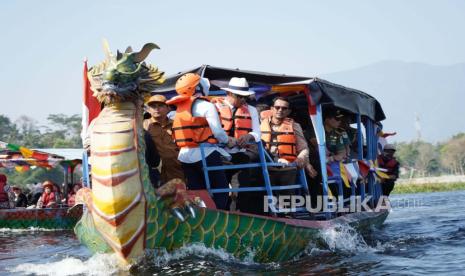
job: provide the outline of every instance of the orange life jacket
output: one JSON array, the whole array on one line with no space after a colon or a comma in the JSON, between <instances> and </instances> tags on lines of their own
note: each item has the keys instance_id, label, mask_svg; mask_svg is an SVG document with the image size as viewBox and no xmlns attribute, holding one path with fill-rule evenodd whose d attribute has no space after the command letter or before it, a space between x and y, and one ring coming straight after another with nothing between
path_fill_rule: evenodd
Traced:
<instances>
[{"instance_id":1,"label":"orange life jacket","mask_svg":"<svg viewBox=\"0 0 465 276\"><path fill-rule=\"evenodd\" d=\"M293 120L289 118L285 118L279 127L278 131L273 131L270 124L271 118L267 118L261 122L261 138L265 143L265 147L269 150L273 144L274 145L277 146L279 158L282 158L292 163L297 157L296 150L296 139L293 127ZM275 137L276 137L276 141L273 141Z\"/></svg>"},{"instance_id":2,"label":"orange life jacket","mask_svg":"<svg viewBox=\"0 0 465 276\"><path fill-rule=\"evenodd\" d=\"M7 183L1 182L0 183L0 202L7 202L9 201L9 197L7 193L4 191L6 184Z\"/></svg>"},{"instance_id":3,"label":"orange life jacket","mask_svg":"<svg viewBox=\"0 0 465 276\"><path fill-rule=\"evenodd\" d=\"M193 148L198 147L200 143L207 143L216 144L217 140L215 139L206 119L203 117L194 117L192 114L192 106L196 100L207 100L203 98L183 96L177 96L167 104L177 104L176 114L173 121L173 137L177 146L181 148L186 147Z\"/></svg>"},{"instance_id":4,"label":"orange life jacket","mask_svg":"<svg viewBox=\"0 0 465 276\"><path fill-rule=\"evenodd\" d=\"M222 125L223 128L228 135L237 139L238 138L252 131L252 118L247 105L243 105L235 110L234 114L230 107L224 102L224 98L217 98L213 101L219 113Z\"/></svg>"},{"instance_id":5,"label":"orange life jacket","mask_svg":"<svg viewBox=\"0 0 465 276\"><path fill-rule=\"evenodd\" d=\"M270 118L272 115L272 110L264 110L260 112L260 118L261 120L265 120L266 118Z\"/></svg>"}]
</instances>

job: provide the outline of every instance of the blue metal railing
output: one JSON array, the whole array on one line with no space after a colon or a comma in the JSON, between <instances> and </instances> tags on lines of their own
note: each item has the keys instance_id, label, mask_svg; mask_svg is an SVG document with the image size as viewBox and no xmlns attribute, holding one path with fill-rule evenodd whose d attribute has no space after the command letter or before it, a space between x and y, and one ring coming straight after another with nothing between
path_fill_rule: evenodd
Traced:
<instances>
[{"instance_id":1,"label":"blue metal railing","mask_svg":"<svg viewBox=\"0 0 465 276\"><path fill-rule=\"evenodd\" d=\"M211 196L215 193L239 192L266 191L268 204L273 214L281 212L273 204L273 191L284 190L303 189L306 195L309 194L307 183L303 169L298 169L298 178L300 183L278 186L272 186L268 170L268 167L297 167L293 164L285 165L281 163L273 162L272 159L264 149L261 141L255 143L258 147L259 163L242 164L234 165L212 166L209 167L206 162L206 158L204 150L206 146L204 144L200 144L200 146L204 176L207 189ZM208 172L210 171L244 169L247 168L261 168L265 185L261 187L251 187L227 188L213 189L212 190ZM297 208L292 211L302 211L306 208Z\"/></svg>"}]
</instances>

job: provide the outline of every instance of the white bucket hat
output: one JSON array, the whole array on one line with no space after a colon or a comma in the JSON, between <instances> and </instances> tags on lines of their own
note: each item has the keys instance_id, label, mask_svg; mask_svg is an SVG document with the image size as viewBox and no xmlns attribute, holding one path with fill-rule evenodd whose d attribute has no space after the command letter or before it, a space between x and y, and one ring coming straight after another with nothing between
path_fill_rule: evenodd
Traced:
<instances>
[{"instance_id":1,"label":"white bucket hat","mask_svg":"<svg viewBox=\"0 0 465 276\"><path fill-rule=\"evenodd\" d=\"M249 96L255 94L255 92L254 91L249 89L249 85L246 79L247 78L241 78L233 77L229 82L228 87L221 88L221 89L238 95L245 96Z\"/></svg>"}]
</instances>

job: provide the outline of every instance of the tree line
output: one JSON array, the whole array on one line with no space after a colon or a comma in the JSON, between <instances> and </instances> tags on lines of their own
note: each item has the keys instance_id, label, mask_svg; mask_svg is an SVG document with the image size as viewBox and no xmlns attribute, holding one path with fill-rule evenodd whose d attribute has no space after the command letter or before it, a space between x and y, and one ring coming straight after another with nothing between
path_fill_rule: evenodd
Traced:
<instances>
[{"instance_id":1,"label":"tree line","mask_svg":"<svg viewBox=\"0 0 465 276\"><path fill-rule=\"evenodd\" d=\"M396 155L401 164L401 166L407 170L406 177L419 177L436 176L445 174L464 175L465 173L465 133L460 133L445 141L434 144L424 141L402 142L397 144L397 150Z\"/></svg>"},{"instance_id":2,"label":"tree line","mask_svg":"<svg viewBox=\"0 0 465 276\"><path fill-rule=\"evenodd\" d=\"M33 118L26 116L22 116L13 122L8 116L0 115L0 141L16 144L31 148L82 148L82 144L80 135L81 129L81 116L77 115L49 114L46 125L41 125ZM423 141L403 142L397 143L397 150L396 155L401 164L407 171L406 177L418 177L435 176L443 174L465 174L465 133L459 133L446 141L434 144ZM53 170L37 169L22 173L9 171L8 174L13 180L19 183L23 182L28 183L43 181L47 176L56 181L61 181L62 177L61 167Z\"/></svg>"}]
</instances>

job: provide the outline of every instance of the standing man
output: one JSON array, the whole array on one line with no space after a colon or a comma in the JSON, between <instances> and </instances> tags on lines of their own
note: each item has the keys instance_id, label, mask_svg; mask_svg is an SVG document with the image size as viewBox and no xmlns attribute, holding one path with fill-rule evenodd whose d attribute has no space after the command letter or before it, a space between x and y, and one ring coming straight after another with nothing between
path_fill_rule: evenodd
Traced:
<instances>
[{"instance_id":1,"label":"standing man","mask_svg":"<svg viewBox=\"0 0 465 276\"><path fill-rule=\"evenodd\" d=\"M155 95L150 97L147 103L146 102L151 118L144 120L144 127L154 144L156 149L154 154L158 153L161 159L162 164L161 171L161 183L165 183L172 179L177 178L181 179L185 181L184 173L183 172L180 161L178 159L179 149L173 139L172 133L173 121L168 118L167 114L171 111L169 107L166 103L166 98L162 95Z\"/></svg>"},{"instance_id":2,"label":"standing man","mask_svg":"<svg viewBox=\"0 0 465 276\"><path fill-rule=\"evenodd\" d=\"M395 145L391 144L386 144L383 150L383 154L378 156L378 166L387 170L386 174L389 176L389 179L382 179L381 182L384 197L385 196L389 196L393 189L396 181L399 176L399 163L396 159L394 155L396 151Z\"/></svg>"},{"instance_id":3,"label":"standing man","mask_svg":"<svg viewBox=\"0 0 465 276\"><path fill-rule=\"evenodd\" d=\"M300 125L292 119L288 117L291 112L289 100L283 97L278 97L273 100L272 113L271 117L265 118L261 124L261 130L262 134L261 139L265 142L266 148L277 162L285 164L295 163L298 168L304 168L309 162L309 149ZM297 172L296 168L286 167L281 169L277 168L270 169L270 178L273 185L288 185L295 184L296 180Z\"/></svg>"},{"instance_id":4,"label":"standing man","mask_svg":"<svg viewBox=\"0 0 465 276\"><path fill-rule=\"evenodd\" d=\"M232 140L225 132L222 128L217 111L214 105L207 100L200 97L194 96L195 91L200 82L201 77L197 74L191 73L187 73L179 78L176 83L175 88L178 95L165 103L177 106L176 114L173 121L173 134L175 142L180 149L178 159L181 163L185 175L187 179L187 187L191 190L197 190L206 189L204 174L202 168L202 157L200 147L200 143L205 146L204 150L206 162L208 166L222 166L222 155L228 158L231 156L218 146L220 143L232 145ZM228 184L224 170L208 172L212 188L228 188ZM214 193L213 199L218 209L228 209L228 193Z\"/></svg>"}]
</instances>

